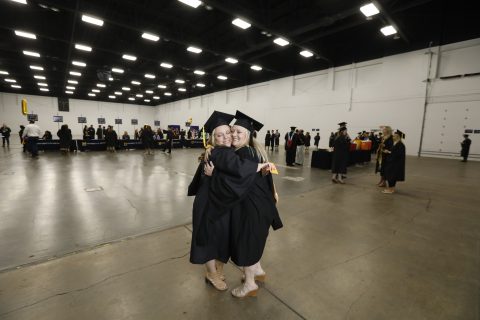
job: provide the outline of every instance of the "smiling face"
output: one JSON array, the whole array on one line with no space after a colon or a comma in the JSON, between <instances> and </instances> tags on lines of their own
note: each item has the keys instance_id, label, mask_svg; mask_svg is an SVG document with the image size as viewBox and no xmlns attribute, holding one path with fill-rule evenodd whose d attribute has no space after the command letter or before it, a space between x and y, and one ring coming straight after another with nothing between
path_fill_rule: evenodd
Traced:
<instances>
[{"instance_id":1,"label":"smiling face","mask_svg":"<svg viewBox=\"0 0 480 320\"><path fill-rule=\"evenodd\" d=\"M249 139L250 137L250 133L246 128L239 126L234 125L232 128L232 145L236 148L240 148L248 144Z\"/></svg>"},{"instance_id":2,"label":"smiling face","mask_svg":"<svg viewBox=\"0 0 480 320\"><path fill-rule=\"evenodd\" d=\"M216 127L213 134L214 142L215 146L220 146L231 147L232 143L232 137L231 133L230 126L226 125L223 125Z\"/></svg>"}]
</instances>

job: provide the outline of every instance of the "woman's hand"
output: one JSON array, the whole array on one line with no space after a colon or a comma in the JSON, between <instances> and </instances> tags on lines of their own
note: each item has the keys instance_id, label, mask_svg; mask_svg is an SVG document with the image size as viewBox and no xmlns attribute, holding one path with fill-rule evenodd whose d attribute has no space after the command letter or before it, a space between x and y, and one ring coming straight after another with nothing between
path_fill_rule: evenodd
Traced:
<instances>
[{"instance_id":1,"label":"woman's hand","mask_svg":"<svg viewBox=\"0 0 480 320\"><path fill-rule=\"evenodd\" d=\"M206 162L204 166L204 174L207 176L212 176L214 168L214 166L212 162L210 161L208 162Z\"/></svg>"},{"instance_id":2,"label":"woman's hand","mask_svg":"<svg viewBox=\"0 0 480 320\"><path fill-rule=\"evenodd\" d=\"M256 172L262 171L262 174L264 169L268 173L271 169L270 163L259 163L257 167L257 171Z\"/></svg>"}]
</instances>

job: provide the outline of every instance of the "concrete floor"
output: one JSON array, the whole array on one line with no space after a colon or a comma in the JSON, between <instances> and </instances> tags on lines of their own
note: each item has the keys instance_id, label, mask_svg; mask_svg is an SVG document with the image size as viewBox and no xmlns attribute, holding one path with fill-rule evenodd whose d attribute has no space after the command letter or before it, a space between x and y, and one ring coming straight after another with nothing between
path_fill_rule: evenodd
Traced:
<instances>
[{"instance_id":1,"label":"concrete floor","mask_svg":"<svg viewBox=\"0 0 480 320\"><path fill-rule=\"evenodd\" d=\"M188 263L192 198L186 198L186 188L196 167L195 160L199 150L175 150L171 157L159 152L155 156L146 158L138 151L113 154L92 152L64 157L54 153L41 154L38 160L27 159L15 146L8 151L0 150L0 319L323 319L480 319L480 193L476 185L480 179L480 163L428 158L407 158L407 182L399 184L397 195L382 195L376 185L372 166L350 168L347 186L331 185L327 171L306 167L287 168L283 166L283 152L273 153L272 158L279 166L280 174L275 180L281 198L279 207L285 226L282 230L271 232L262 262L268 274L268 283L262 287L258 297L239 301L204 284L202 267ZM227 281L231 288L239 284L241 272L230 264L227 269ZM101 191L85 192L94 187L102 187Z\"/></svg>"}]
</instances>

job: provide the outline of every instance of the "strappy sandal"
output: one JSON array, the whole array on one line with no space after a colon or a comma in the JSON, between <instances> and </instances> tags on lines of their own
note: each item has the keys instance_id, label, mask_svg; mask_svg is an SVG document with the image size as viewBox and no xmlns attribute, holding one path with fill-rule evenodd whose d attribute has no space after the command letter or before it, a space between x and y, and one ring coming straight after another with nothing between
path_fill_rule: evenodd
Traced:
<instances>
[{"instance_id":1,"label":"strappy sandal","mask_svg":"<svg viewBox=\"0 0 480 320\"><path fill-rule=\"evenodd\" d=\"M215 264L217 272L219 275L221 280L224 281L225 281L224 266L225 264L219 261L215 261Z\"/></svg>"},{"instance_id":2,"label":"strappy sandal","mask_svg":"<svg viewBox=\"0 0 480 320\"><path fill-rule=\"evenodd\" d=\"M264 283L266 282L266 273L262 273L264 274L259 274L254 276L254 281ZM242 283L245 282L245 274L243 274L242 277L241 281Z\"/></svg>"},{"instance_id":3,"label":"strappy sandal","mask_svg":"<svg viewBox=\"0 0 480 320\"><path fill-rule=\"evenodd\" d=\"M228 289L228 287L224 280L222 280L220 276L217 272L213 273L211 273L207 272L205 278L206 283L207 283L211 284L214 288L220 291L224 291Z\"/></svg>"},{"instance_id":4,"label":"strappy sandal","mask_svg":"<svg viewBox=\"0 0 480 320\"><path fill-rule=\"evenodd\" d=\"M258 288L250 290L245 286L247 285L243 285L241 286L236 288L231 291L232 296L236 297L236 298L255 297L257 296Z\"/></svg>"}]
</instances>

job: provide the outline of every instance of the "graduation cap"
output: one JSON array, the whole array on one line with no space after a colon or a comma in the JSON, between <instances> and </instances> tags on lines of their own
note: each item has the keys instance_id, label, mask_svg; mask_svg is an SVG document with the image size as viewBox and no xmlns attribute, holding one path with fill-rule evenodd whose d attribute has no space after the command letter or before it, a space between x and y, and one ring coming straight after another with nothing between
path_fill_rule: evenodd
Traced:
<instances>
[{"instance_id":1,"label":"graduation cap","mask_svg":"<svg viewBox=\"0 0 480 320\"><path fill-rule=\"evenodd\" d=\"M467 134L463 134L463 138L464 137L466 138L470 136Z\"/></svg>"},{"instance_id":2,"label":"graduation cap","mask_svg":"<svg viewBox=\"0 0 480 320\"><path fill-rule=\"evenodd\" d=\"M291 131L293 131L297 128L294 126L292 126L290 127Z\"/></svg>"},{"instance_id":3,"label":"graduation cap","mask_svg":"<svg viewBox=\"0 0 480 320\"><path fill-rule=\"evenodd\" d=\"M397 134L403 139L405 139L405 134L401 131L397 129L395 132L395 134Z\"/></svg>"},{"instance_id":4,"label":"graduation cap","mask_svg":"<svg viewBox=\"0 0 480 320\"><path fill-rule=\"evenodd\" d=\"M217 111L214 111L206 122L203 127L205 131L211 134L215 128L220 126L223 125L229 125L232 120L233 120L234 116L234 115L229 114Z\"/></svg>"},{"instance_id":5,"label":"graduation cap","mask_svg":"<svg viewBox=\"0 0 480 320\"><path fill-rule=\"evenodd\" d=\"M345 127L347 123L345 122L341 122L337 124L341 127Z\"/></svg>"},{"instance_id":6,"label":"graduation cap","mask_svg":"<svg viewBox=\"0 0 480 320\"><path fill-rule=\"evenodd\" d=\"M255 131L259 131L264 125L261 123L252 118L245 114L237 110L235 116L236 121L235 121L234 125L237 125L245 128L251 132Z\"/></svg>"}]
</instances>

